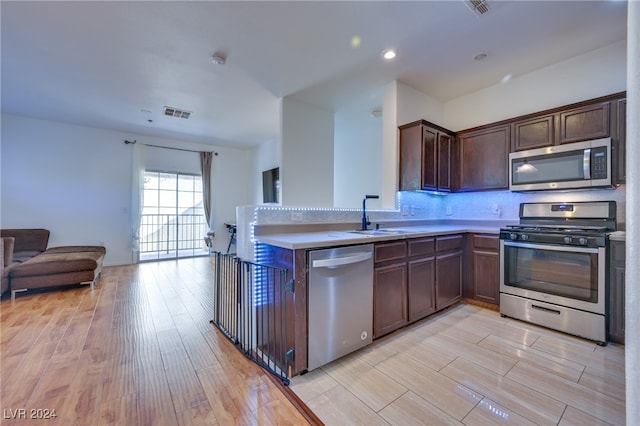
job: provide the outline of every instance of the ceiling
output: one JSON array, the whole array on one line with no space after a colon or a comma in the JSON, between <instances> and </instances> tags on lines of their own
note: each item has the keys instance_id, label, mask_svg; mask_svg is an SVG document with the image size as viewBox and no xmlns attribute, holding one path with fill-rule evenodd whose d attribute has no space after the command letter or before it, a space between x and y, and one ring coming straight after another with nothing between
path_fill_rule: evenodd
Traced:
<instances>
[{"instance_id":1,"label":"ceiling","mask_svg":"<svg viewBox=\"0 0 640 426\"><path fill-rule=\"evenodd\" d=\"M1 112L89 126L218 145L252 146L277 138L279 126L279 98L287 96L334 111L369 93L378 93L385 84L397 80L444 102L498 83L508 74L516 76L626 39L626 1L488 1L489 11L480 17L464 0L434 1L280 1L85 1L4 1L0 3L1 25ZM164 105L192 111L189 119L164 116ZM400 53L394 62L383 62L380 51L393 46ZM213 64L210 57L218 51L226 57L225 65ZM480 62L473 59L481 52L488 56ZM372 99L372 108L381 106L381 99Z\"/></svg>"}]
</instances>

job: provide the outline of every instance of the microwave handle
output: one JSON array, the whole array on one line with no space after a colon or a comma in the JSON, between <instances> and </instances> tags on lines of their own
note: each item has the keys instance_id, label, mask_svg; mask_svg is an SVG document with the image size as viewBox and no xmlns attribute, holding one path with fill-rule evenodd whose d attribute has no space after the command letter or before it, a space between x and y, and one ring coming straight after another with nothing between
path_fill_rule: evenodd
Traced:
<instances>
[{"instance_id":1,"label":"microwave handle","mask_svg":"<svg viewBox=\"0 0 640 426\"><path fill-rule=\"evenodd\" d=\"M587 180L591 179L591 150L590 148L583 150L583 167L584 179Z\"/></svg>"}]
</instances>

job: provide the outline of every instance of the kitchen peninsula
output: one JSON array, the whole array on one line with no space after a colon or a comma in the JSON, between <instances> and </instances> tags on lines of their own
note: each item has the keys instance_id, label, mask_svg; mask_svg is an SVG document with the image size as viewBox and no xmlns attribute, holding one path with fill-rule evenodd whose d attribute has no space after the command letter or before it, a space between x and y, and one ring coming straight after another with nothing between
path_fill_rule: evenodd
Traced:
<instances>
[{"instance_id":1,"label":"kitchen peninsula","mask_svg":"<svg viewBox=\"0 0 640 426\"><path fill-rule=\"evenodd\" d=\"M308 327L308 307L317 302L308 299L310 293L309 270L309 254L320 249L373 245L373 304L372 309L373 335L375 339L455 304L466 298L497 305L499 268L498 235L500 227L513 222L508 220L390 220L378 222L371 231L358 231L354 222L295 225L259 225L254 227L257 261L287 268L294 281L293 291L295 295L286 310L294 334L286 339L294 350L295 356L290 367L294 375L307 371Z\"/></svg>"}]
</instances>

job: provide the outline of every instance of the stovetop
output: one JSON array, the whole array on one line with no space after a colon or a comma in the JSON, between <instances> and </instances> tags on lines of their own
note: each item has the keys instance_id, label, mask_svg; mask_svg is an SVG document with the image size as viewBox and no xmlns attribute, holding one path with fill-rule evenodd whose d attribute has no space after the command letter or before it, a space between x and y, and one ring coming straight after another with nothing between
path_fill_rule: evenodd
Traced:
<instances>
[{"instance_id":1,"label":"stovetop","mask_svg":"<svg viewBox=\"0 0 640 426\"><path fill-rule=\"evenodd\" d=\"M500 230L500 239L512 241L571 246L598 247L606 247L609 233L616 231L615 202L605 201L603 202L548 203L522 203L520 209L520 224L508 226Z\"/></svg>"}]
</instances>

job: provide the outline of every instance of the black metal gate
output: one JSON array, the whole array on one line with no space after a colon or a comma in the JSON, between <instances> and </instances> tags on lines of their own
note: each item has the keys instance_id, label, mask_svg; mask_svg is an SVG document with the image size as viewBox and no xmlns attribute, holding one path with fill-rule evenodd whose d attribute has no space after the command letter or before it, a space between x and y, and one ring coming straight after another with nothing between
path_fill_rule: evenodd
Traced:
<instances>
[{"instance_id":1,"label":"black metal gate","mask_svg":"<svg viewBox=\"0 0 640 426\"><path fill-rule=\"evenodd\" d=\"M215 298L213 323L250 359L282 379L285 385L289 385L290 369L289 365L292 360L292 346L293 332L288 316L288 305L292 296L292 280L287 280L288 269L246 261L232 255L215 252L214 297Z\"/></svg>"}]
</instances>

